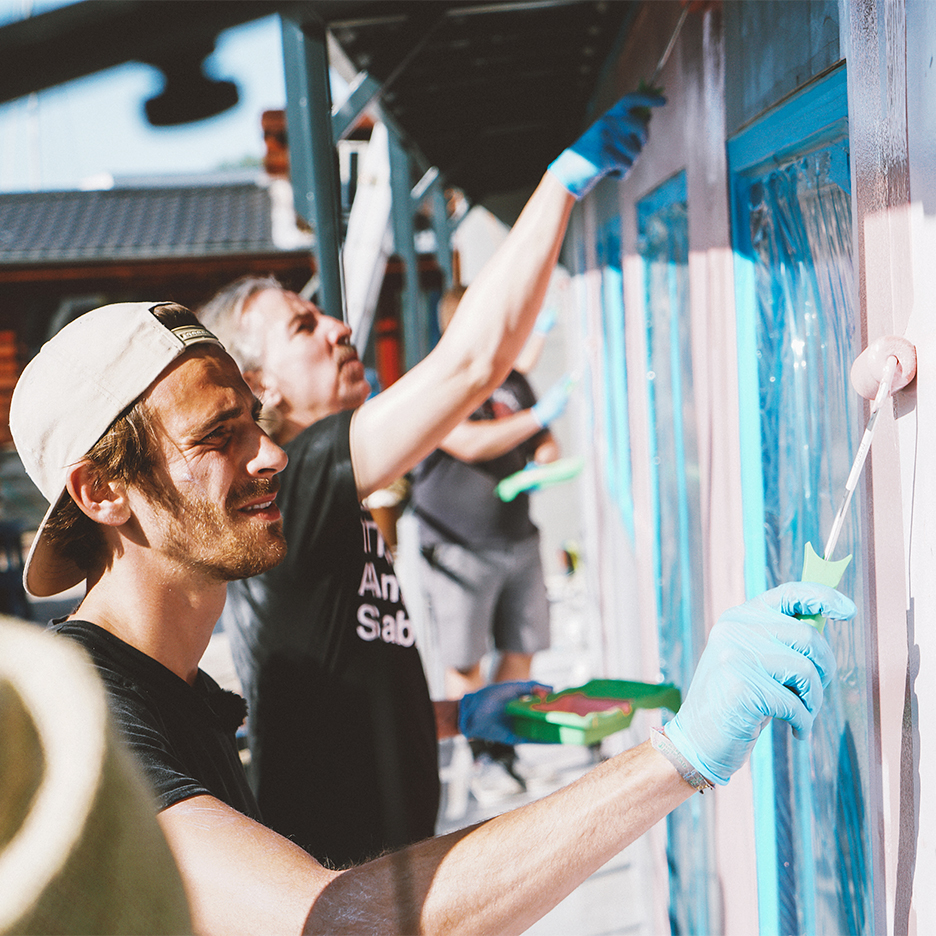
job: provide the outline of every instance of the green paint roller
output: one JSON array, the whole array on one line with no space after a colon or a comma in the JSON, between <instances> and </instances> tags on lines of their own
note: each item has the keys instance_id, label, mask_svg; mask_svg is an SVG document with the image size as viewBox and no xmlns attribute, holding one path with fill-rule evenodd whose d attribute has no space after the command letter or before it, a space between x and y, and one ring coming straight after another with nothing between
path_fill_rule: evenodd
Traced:
<instances>
[{"instance_id":1,"label":"green paint roller","mask_svg":"<svg viewBox=\"0 0 936 936\"><path fill-rule=\"evenodd\" d=\"M824 559L818 556L810 543L806 544L802 580L837 587L852 557L837 561L829 561L844 523L845 515L869 451L878 415L886 398L909 383L916 373L916 353L913 344L905 338L897 336L885 336L871 343L858 357L853 364L850 377L853 387L860 395L872 401L868 421L846 483L845 492L824 549ZM810 620L822 633L825 620L819 615L802 615L803 620Z\"/></svg>"}]
</instances>

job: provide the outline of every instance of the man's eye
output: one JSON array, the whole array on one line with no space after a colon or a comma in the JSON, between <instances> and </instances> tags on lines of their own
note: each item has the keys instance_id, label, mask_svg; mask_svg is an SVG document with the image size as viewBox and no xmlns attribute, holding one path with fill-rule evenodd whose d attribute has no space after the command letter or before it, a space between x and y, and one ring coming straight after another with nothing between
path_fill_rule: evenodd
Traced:
<instances>
[{"instance_id":1,"label":"man's eye","mask_svg":"<svg viewBox=\"0 0 936 936\"><path fill-rule=\"evenodd\" d=\"M208 445L216 445L224 443L230 435L229 431L223 426L213 430L201 438L200 443Z\"/></svg>"}]
</instances>

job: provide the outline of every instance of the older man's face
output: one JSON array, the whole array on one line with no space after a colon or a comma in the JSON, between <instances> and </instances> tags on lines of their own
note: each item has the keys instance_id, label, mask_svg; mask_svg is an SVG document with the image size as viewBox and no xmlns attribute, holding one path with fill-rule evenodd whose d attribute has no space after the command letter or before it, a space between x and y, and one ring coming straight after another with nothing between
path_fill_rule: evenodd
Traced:
<instances>
[{"instance_id":1,"label":"older man's face","mask_svg":"<svg viewBox=\"0 0 936 936\"><path fill-rule=\"evenodd\" d=\"M351 330L345 323L323 313L313 304L290 292L277 289L265 289L249 299L244 312L244 326L255 330L262 348L262 378L266 403L272 403L289 419L304 427L327 415L360 406L367 398L370 388L364 374L364 367L350 342Z\"/></svg>"}]
</instances>

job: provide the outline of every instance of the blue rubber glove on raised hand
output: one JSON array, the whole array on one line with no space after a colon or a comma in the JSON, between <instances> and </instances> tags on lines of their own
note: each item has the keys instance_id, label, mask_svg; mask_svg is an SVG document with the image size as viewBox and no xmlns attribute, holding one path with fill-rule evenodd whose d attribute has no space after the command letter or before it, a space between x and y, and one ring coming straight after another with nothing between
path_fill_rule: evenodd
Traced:
<instances>
[{"instance_id":1,"label":"blue rubber glove on raised hand","mask_svg":"<svg viewBox=\"0 0 936 936\"><path fill-rule=\"evenodd\" d=\"M792 615L817 613L840 622L852 618L857 611L852 601L832 588L812 583L786 583L724 613L711 632L684 701L676 716L665 726L665 733L684 757L708 779L723 786L747 758L764 725L773 717L790 722L797 737L808 736L822 702L823 694L837 667L828 641L810 624Z\"/></svg>"},{"instance_id":2,"label":"blue rubber glove on raised hand","mask_svg":"<svg viewBox=\"0 0 936 936\"><path fill-rule=\"evenodd\" d=\"M656 94L637 92L623 97L588 129L578 140L560 154L547 168L576 199L581 199L605 176L624 177L635 162L647 138L648 117L645 109L665 105L665 98Z\"/></svg>"},{"instance_id":3,"label":"blue rubber glove on raised hand","mask_svg":"<svg viewBox=\"0 0 936 936\"><path fill-rule=\"evenodd\" d=\"M543 394L543 395L530 409L531 414L539 425L544 428L563 413L575 384L575 377L570 374L566 374Z\"/></svg>"},{"instance_id":4,"label":"blue rubber glove on raised hand","mask_svg":"<svg viewBox=\"0 0 936 936\"><path fill-rule=\"evenodd\" d=\"M510 716L505 711L506 703L527 695L548 693L552 691L550 687L534 681L511 681L491 684L475 692L464 695L459 701L458 724L460 733L470 739L479 739L511 745L524 742L526 739L514 733Z\"/></svg>"}]
</instances>

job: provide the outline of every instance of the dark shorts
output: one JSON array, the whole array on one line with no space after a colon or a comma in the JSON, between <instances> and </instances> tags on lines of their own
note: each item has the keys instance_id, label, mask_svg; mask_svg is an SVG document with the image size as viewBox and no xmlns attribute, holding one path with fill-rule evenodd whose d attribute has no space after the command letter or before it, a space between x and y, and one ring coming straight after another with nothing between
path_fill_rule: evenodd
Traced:
<instances>
[{"instance_id":1,"label":"dark shorts","mask_svg":"<svg viewBox=\"0 0 936 936\"><path fill-rule=\"evenodd\" d=\"M463 669L473 666L490 650L531 654L549 647L549 609L540 554L539 536L533 536L522 541L497 547L466 548L452 543L423 546L420 575L441 663L447 667Z\"/></svg>"}]
</instances>

